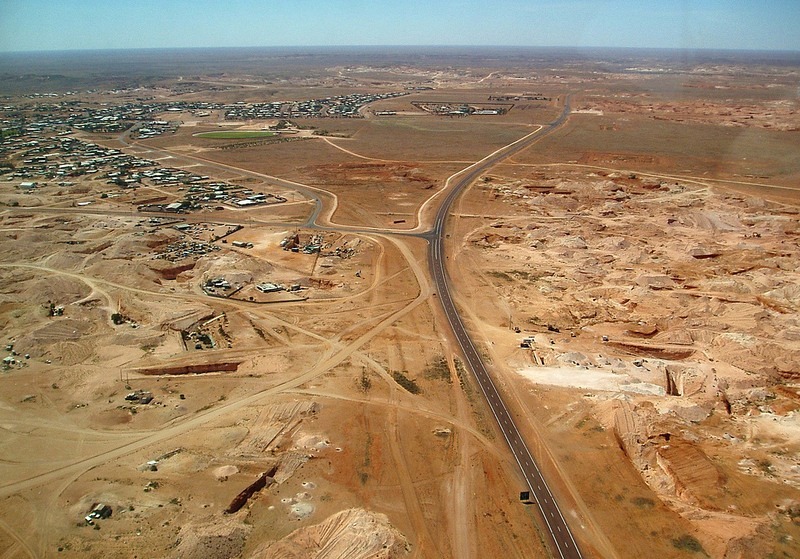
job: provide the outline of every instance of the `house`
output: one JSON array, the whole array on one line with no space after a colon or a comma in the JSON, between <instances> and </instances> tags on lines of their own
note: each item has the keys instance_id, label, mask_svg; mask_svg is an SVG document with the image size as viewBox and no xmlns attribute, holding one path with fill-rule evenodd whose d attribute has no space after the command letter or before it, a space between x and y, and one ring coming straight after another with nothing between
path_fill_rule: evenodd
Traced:
<instances>
[{"instance_id":1,"label":"house","mask_svg":"<svg viewBox=\"0 0 800 559\"><path fill-rule=\"evenodd\" d=\"M259 284L255 287L263 293L270 293L282 291L284 288L283 286L272 283L262 283L264 284Z\"/></svg>"}]
</instances>

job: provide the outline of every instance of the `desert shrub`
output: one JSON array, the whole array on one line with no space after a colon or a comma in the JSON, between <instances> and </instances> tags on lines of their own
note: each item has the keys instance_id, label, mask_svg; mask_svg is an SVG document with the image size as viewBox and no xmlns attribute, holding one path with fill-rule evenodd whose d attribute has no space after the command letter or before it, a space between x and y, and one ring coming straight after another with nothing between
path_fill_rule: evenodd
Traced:
<instances>
[{"instance_id":1,"label":"desert shrub","mask_svg":"<svg viewBox=\"0 0 800 559\"><path fill-rule=\"evenodd\" d=\"M672 543L675 548L688 551L705 553L703 547L697 539L690 535L686 534L678 538L673 539Z\"/></svg>"},{"instance_id":2,"label":"desert shrub","mask_svg":"<svg viewBox=\"0 0 800 559\"><path fill-rule=\"evenodd\" d=\"M394 380L403 388L412 394L419 394L421 390L417 383L413 380L409 378L402 372L394 371L392 374Z\"/></svg>"}]
</instances>

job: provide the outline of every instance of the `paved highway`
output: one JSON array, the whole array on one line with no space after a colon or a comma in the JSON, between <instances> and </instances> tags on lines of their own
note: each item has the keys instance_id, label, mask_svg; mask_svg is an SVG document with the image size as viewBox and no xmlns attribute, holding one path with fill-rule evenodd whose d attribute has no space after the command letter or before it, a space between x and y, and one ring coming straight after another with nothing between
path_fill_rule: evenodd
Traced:
<instances>
[{"instance_id":1,"label":"paved highway","mask_svg":"<svg viewBox=\"0 0 800 559\"><path fill-rule=\"evenodd\" d=\"M445 264L444 241L444 226L452 204L462 191L487 169L523 149L564 123L569 113L569 97L567 97L563 111L557 119L536 133L527 136L465 170L462 176L457 178L451 190L438 209L432 231L426 235L429 240L429 264L443 309L462 351L468 368L472 371L507 442L525 478L542 516L556 556L565 559L578 559L582 557L570 530L550 490L482 360L459 315L452 298Z\"/></svg>"}]
</instances>

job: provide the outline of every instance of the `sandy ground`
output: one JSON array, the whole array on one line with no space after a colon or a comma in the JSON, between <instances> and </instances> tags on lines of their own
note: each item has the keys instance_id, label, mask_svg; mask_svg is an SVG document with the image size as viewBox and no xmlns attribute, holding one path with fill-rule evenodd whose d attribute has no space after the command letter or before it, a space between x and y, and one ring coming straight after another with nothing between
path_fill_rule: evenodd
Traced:
<instances>
[{"instance_id":1,"label":"sandy ground","mask_svg":"<svg viewBox=\"0 0 800 559\"><path fill-rule=\"evenodd\" d=\"M2 181L0 323L12 362L0 377L0 557L18 557L547 557L534 507L517 501L524 482L451 343L426 271L426 241L403 233L425 225L424 203L438 198L449 175L554 118L566 84L582 84L582 76L522 75L516 71L338 69L331 78L301 80L280 94L251 82L216 77L207 84L231 86L219 98L312 97L332 85L434 83L439 89L375 104L373 110L408 110L397 118L321 121L331 136L219 149L191 134L217 126L220 114L193 120L174 135L123 147L132 153L288 199L282 204L241 211L227 206L179 216L189 227L185 232L135 211L144 198L181 199L177 188L149 185L134 192L116 189L97 176L65 190L49 183L27 195ZM673 146L654 156L665 121L650 115L691 114L692 134L731 125L718 99L703 112L685 100L676 105L661 82L613 75L613 94L594 83L565 129L481 177L459 203L449 231L450 266L461 310L588 557L776 557L797 555L800 473L798 469L798 216L791 163L756 179L715 172L714 153L697 154L687 167ZM540 87L553 101L524 103L495 120L437 118L410 110L412 99L479 102L497 91L519 93ZM763 131L788 154L797 140L767 117L772 101L743 88L736 115L757 106L761 117L740 127ZM302 247L318 234L321 254L284 251L279 243L296 234ZM206 87L186 93L185 86L154 91L160 98L212 96ZM178 258L168 248L179 241L215 245ZM84 516L99 502L112 506L112 516L87 525ZM314 195L324 204L316 230L307 224ZM298 289L263 295L254 286L265 281ZM645 84L651 93L631 100L618 92ZM202 288L218 278L232 285L209 295ZM100 144L123 148L115 135L93 137ZM692 87L696 104L718 90ZM606 133L619 143L601 150L594 143ZM768 168L769 158L756 149L752 166ZM152 394L149 404L125 397Z\"/></svg>"},{"instance_id":2,"label":"sandy ground","mask_svg":"<svg viewBox=\"0 0 800 559\"><path fill-rule=\"evenodd\" d=\"M796 452L798 321L796 301L799 214L795 205L732 194L711 185L681 183L651 174L645 177L574 166L520 166L511 164L480 180L462 206L459 222L466 307L474 310L488 344L486 351L498 361L522 408L544 421L543 436L565 436L550 447L569 448L568 438L591 422L610 438L604 447L617 445L645 485L672 513L691 523L690 535L712 556L757 556L772 545L779 549L796 537L792 513L775 514L797 499L800 479L792 457ZM561 464L566 476L580 480L586 473L580 465L591 451L583 446L564 452ZM536 386L562 394L563 404L554 409ZM500 294L503 305L485 305L480 294L488 289ZM596 516L605 533L613 531L612 519ZM759 430L765 423L783 434L770 437ZM674 535L679 548L687 542Z\"/></svg>"}]
</instances>

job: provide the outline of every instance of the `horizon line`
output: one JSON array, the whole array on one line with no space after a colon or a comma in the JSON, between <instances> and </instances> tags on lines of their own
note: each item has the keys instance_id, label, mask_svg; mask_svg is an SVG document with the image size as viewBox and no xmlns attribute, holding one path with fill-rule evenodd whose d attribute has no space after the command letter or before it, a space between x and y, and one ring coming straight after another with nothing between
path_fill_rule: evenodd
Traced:
<instances>
[{"instance_id":1,"label":"horizon line","mask_svg":"<svg viewBox=\"0 0 800 559\"><path fill-rule=\"evenodd\" d=\"M370 49L413 49L425 48L444 49L448 48L475 49L541 49L600 50L624 50L694 52L719 52L800 54L800 49L746 48L712 47L625 46L549 45L522 45L500 44L471 45L467 44L352 44L326 45L320 44L310 45L260 45L238 46L172 46L138 47L81 48L27 50L0 50L0 55L43 54L50 53L122 52L131 51L161 51L234 50L257 49Z\"/></svg>"}]
</instances>

